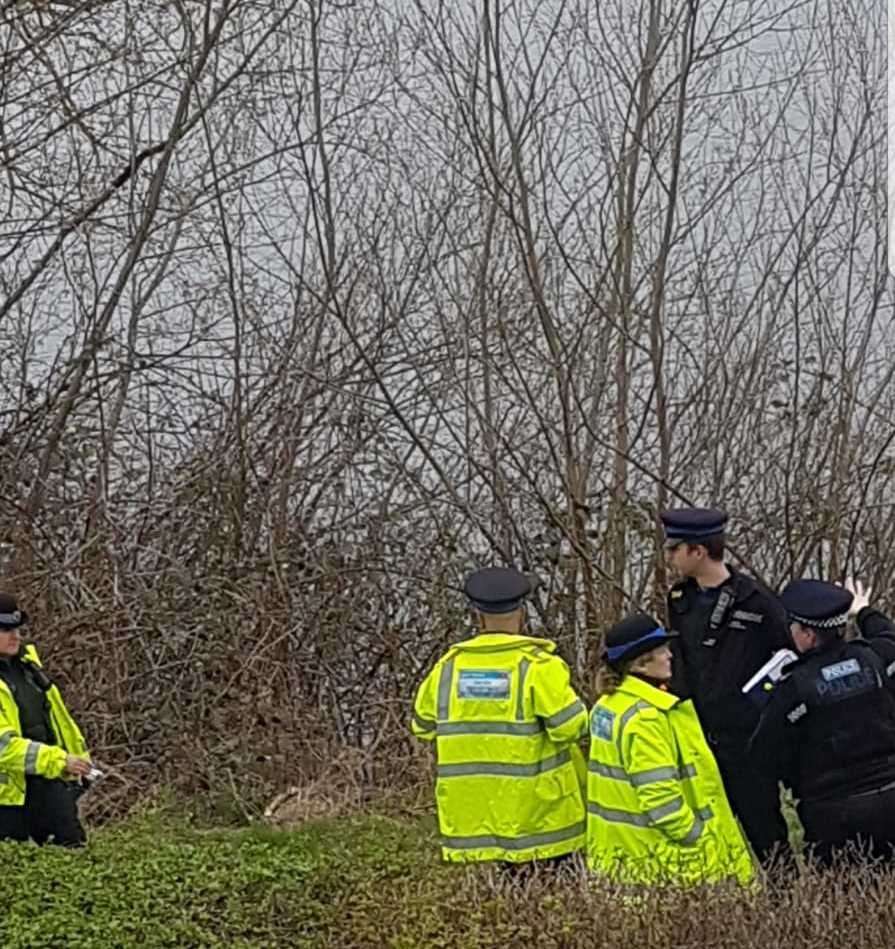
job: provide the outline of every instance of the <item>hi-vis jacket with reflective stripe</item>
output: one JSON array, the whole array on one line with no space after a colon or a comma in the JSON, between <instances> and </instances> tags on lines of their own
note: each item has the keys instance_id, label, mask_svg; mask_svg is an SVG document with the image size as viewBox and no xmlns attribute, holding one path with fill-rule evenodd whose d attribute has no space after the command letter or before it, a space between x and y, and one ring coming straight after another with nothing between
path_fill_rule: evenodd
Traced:
<instances>
[{"instance_id":1,"label":"hi-vis jacket with reflective stripe","mask_svg":"<svg viewBox=\"0 0 895 949\"><path fill-rule=\"evenodd\" d=\"M754 874L750 852L728 803L716 761L706 742L694 706L629 674L615 693L601 697L592 711L590 721L591 740L588 770L587 862L592 869L619 882L692 884L734 878L747 884Z\"/></svg>"},{"instance_id":2,"label":"hi-vis jacket with reflective stripe","mask_svg":"<svg viewBox=\"0 0 895 949\"><path fill-rule=\"evenodd\" d=\"M421 684L415 701L412 731L418 737L436 742L437 760L436 798L444 859L451 861L501 860L519 862L556 856L582 848L585 840L584 782L586 773L583 755L576 743L587 734L587 710L571 687L568 665L556 654L553 641L517 635L494 633L479 635L448 650Z\"/></svg>"},{"instance_id":3,"label":"hi-vis jacket with reflective stripe","mask_svg":"<svg viewBox=\"0 0 895 949\"><path fill-rule=\"evenodd\" d=\"M59 745L55 746L33 741L22 737L18 709L9 687L0 679L0 805L20 806L24 804L26 786L25 775L39 775L49 778L62 778L68 754L86 758L88 754L83 736L64 703L57 687L52 685L47 693L50 712L50 723ZM34 645L27 644L22 661L41 665Z\"/></svg>"}]
</instances>

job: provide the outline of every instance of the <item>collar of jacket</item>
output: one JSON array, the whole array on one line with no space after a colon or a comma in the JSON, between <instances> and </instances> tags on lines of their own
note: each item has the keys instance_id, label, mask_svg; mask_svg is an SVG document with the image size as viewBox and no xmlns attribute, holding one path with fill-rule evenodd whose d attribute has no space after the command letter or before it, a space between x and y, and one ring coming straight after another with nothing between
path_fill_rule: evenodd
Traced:
<instances>
[{"instance_id":1,"label":"collar of jacket","mask_svg":"<svg viewBox=\"0 0 895 949\"><path fill-rule=\"evenodd\" d=\"M521 647L536 647L552 653L556 650L556 644L550 640L517 634L497 633L483 633L456 644L456 648L463 650L476 650L493 651L497 649L517 649Z\"/></svg>"},{"instance_id":2,"label":"collar of jacket","mask_svg":"<svg viewBox=\"0 0 895 949\"><path fill-rule=\"evenodd\" d=\"M843 653L850 642L862 644L863 640L854 640L848 641L841 637L837 637L829 642L820 644L807 651L798 654L797 659L792 661L787 667L790 671L815 659L830 662L834 661L834 655Z\"/></svg>"},{"instance_id":3,"label":"collar of jacket","mask_svg":"<svg viewBox=\"0 0 895 949\"><path fill-rule=\"evenodd\" d=\"M679 697L670 692L666 692L655 687L643 680L631 675L626 675L619 686L618 691L632 695L664 711L669 710L681 701Z\"/></svg>"},{"instance_id":4,"label":"collar of jacket","mask_svg":"<svg viewBox=\"0 0 895 949\"><path fill-rule=\"evenodd\" d=\"M750 577L739 572L731 564L724 562L731 576L716 588L720 590L729 589L733 594L735 602L740 602L748 598L757 588L755 581ZM694 578L688 578L676 584L671 588L691 593L698 591L698 585Z\"/></svg>"}]
</instances>

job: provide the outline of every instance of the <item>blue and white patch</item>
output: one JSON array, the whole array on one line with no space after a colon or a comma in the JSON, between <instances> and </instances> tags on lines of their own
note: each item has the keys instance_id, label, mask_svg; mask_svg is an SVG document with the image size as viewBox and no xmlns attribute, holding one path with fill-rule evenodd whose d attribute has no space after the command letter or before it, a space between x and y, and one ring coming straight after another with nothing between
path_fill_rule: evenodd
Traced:
<instances>
[{"instance_id":1,"label":"blue and white patch","mask_svg":"<svg viewBox=\"0 0 895 949\"><path fill-rule=\"evenodd\" d=\"M825 681L830 682L860 672L861 668L857 659L849 659L828 666L822 667L820 671Z\"/></svg>"},{"instance_id":2,"label":"blue and white patch","mask_svg":"<svg viewBox=\"0 0 895 949\"><path fill-rule=\"evenodd\" d=\"M611 741L615 717L615 713L601 706L596 706L593 711L591 717L591 733L592 737L607 741Z\"/></svg>"},{"instance_id":3,"label":"blue and white patch","mask_svg":"<svg viewBox=\"0 0 895 949\"><path fill-rule=\"evenodd\" d=\"M484 699L493 700L508 699L510 694L510 672L503 670L461 670L458 677L457 686L457 694L459 699Z\"/></svg>"}]
</instances>

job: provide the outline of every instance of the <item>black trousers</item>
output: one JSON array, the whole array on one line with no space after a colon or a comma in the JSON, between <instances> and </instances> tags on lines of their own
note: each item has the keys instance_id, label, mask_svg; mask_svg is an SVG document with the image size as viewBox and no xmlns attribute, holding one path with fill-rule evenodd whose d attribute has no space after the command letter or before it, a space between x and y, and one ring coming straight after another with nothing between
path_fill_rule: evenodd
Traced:
<instances>
[{"instance_id":1,"label":"black trousers","mask_svg":"<svg viewBox=\"0 0 895 949\"><path fill-rule=\"evenodd\" d=\"M838 860L853 863L872 861L882 861L895 866L895 784L880 789L848 797L818 802L802 801L798 809L804 827L806 843L810 848L814 858L820 865L828 867Z\"/></svg>"},{"instance_id":2,"label":"black trousers","mask_svg":"<svg viewBox=\"0 0 895 949\"><path fill-rule=\"evenodd\" d=\"M527 881L538 871L551 875L562 874L574 874L578 859L575 852L563 855L532 861L517 863L510 861L500 861L499 865L502 875L506 878L521 882Z\"/></svg>"},{"instance_id":3,"label":"black trousers","mask_svg":"<svg viewBox=\"0 0 895 949\"><path fill-rule=\"evenodd\" d=\"M23 806L0 806L0 839L7 839L24 841L31 839L39 844L52 843L67 847L80 847L86 843L86 835L77 813L77 791L75 785L61 780L51 780L39 777L27 777L26 782L26 798Z\"/></svg>"},{"instance_id":4,"label":"black trousers","mask_svg":"<svg viewBox=\"0 0 895 949\"><path fill-rule=\"evenodd\" d=\"M775 776L769 775L754 758L748 758L745 748L727 748L710 743L720 769L728 799L758 860L766 866L776 862L785 863L791 860L792 852L789 842L788 829L781 809L779 784Z\"/></svg>"}]
</instances>

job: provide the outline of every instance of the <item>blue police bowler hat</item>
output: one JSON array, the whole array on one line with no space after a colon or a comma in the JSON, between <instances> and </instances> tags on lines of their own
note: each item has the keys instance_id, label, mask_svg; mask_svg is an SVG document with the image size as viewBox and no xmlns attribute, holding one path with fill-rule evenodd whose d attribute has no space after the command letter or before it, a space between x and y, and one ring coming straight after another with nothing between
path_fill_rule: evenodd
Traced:
<instances>
[{"instance_id":1,"label":"blue police bowler hat","mask_svg":"<svg viewBox=\"0 0 895 949\"><path fill-rule=\"evenodd\" d=\"M528 578L520 572L512 568L498 567L480 569L468 576L464 585L464 591L473 606L478 610L485 613L508 613L518 608L525 597L531 592L532 586Z\"/></svg>"},{"instance_id":2,"label":"blue police bowler hat","mask_svg":"<svg viewBox=\"0 0 895 949\"><path fill-rule=\"evenodd\" d=\"M789 583L781 593L780 599L789 616L790 620L809 627L827 629L842 627L847 623L849 609L854 599L851 593L838 585L824 581L809 579L801 579Z\"/></svg>"},{"instance_id":3,"label":"blue police bowler hat","mask_svg":"<svg viewBox=\"0 0 895 949\"><path fill-rule=\"evenodd\" d=\"M623 661L629 661L665 643L679 634L675 632L664 629L655 618L644 613L628 616L610 628L606 633L603 660L611 665Z\"/></svg>"},{"instance_id":4,"label":"blue police bowler hat","mask_svg":"<svg viewBox=\"0 0 895 949\"><path fill-rule=\"evenodd\" d=\"M683 543L698 543L709 537L723 534L729 516L721 510L705 508L684 508L665 511L659 516L664 528L667 547L673 547Z\"/></svg>"}]
</instances>

